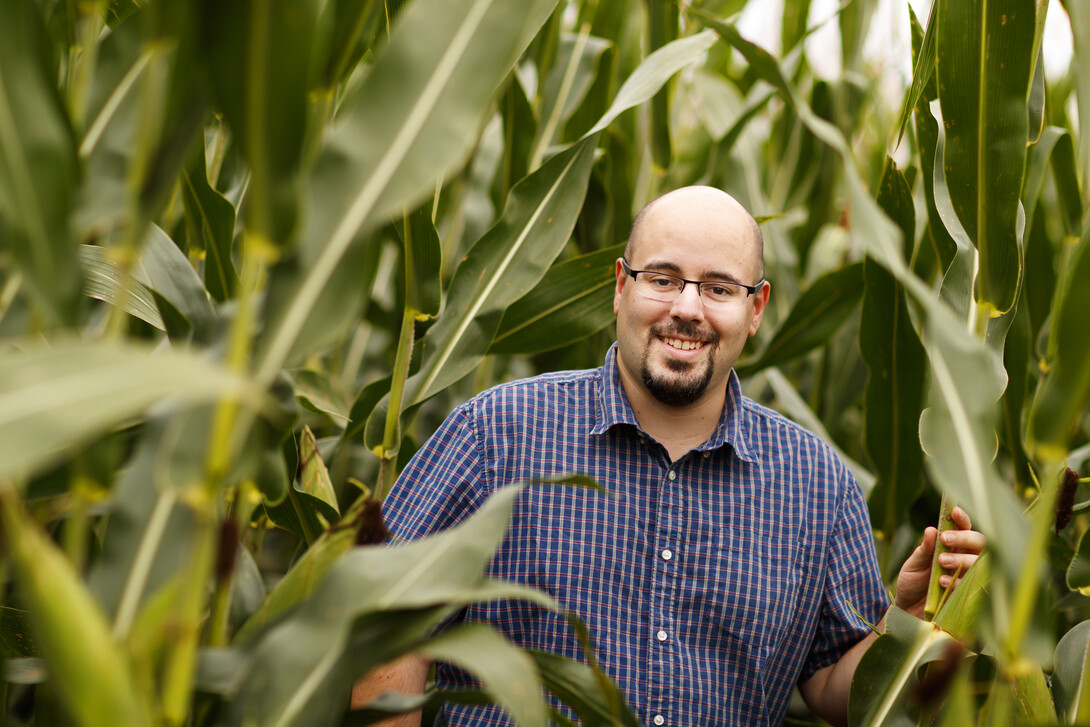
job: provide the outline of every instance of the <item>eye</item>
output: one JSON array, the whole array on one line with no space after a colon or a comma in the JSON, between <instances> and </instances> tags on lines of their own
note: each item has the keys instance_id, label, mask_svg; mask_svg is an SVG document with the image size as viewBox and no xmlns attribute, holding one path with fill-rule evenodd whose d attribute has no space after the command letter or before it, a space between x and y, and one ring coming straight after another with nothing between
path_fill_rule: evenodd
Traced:
<instances>
[{"instance_id":1,"label":"eye","mask_svg":"<svg viewBox=\"0 0 1090 727\"><path fill-rule=\"evenodd\" d=\"M649 284L653 287L658 289L667 290L678 285L677 281L669 276L655 275L649 275L647 278Z\"/></svg>"},{"instance_id":2,"label":"eye","mask_svg":"<svg viewBox=\"0 0 1090 727\"><path fill-rule=\"evenodd\" d=\"M702 287L704 293L715 299L726 299L731 298L737 295L739 291L735 286L717 283L705 283Z\"/></svg>"}]
</instances>

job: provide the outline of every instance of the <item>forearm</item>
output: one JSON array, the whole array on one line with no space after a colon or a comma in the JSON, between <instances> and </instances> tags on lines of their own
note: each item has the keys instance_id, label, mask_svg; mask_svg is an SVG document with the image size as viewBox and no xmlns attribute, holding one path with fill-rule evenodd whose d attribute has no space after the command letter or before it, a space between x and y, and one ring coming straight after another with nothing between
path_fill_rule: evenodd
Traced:
<instances>
[{"instance_id":1,"label":"forearm","mask_svg":"<svg viewBox=\"0 0 1090 727\"><path fill-rule=\"evenodd\" d=\"M424 658L410 655L393 662L377 667L366 674L353 688L351 702L351 709L362 709L377 697L386 692L394 692L413 695L423 693L431 662ZM414 711L379 722L377 727L418 727L421 723L421 711Z\"/></svg>"},{"instance_id":2,"label":"forearm","mask_svg":"<svg viewBox=\"0 0 1090 727\"><path fill-rule=\"evenodd\" d=\"M818 671L807 681L799 685L799 689L805 701L812 711L833 725L842 726L847 724L848 702L851 685L857 667L865 652L877 638L878 634L871 632L847 651L836 663ZM885 632L885 615L877 625L879 632Z\"/></svg>"}]
</instances>

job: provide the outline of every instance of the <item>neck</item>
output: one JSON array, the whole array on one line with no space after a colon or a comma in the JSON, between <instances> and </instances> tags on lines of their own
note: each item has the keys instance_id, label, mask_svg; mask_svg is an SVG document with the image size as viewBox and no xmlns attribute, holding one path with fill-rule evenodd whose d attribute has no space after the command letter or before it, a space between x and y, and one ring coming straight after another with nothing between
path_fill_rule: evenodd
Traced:
<instances>
[{"instance_id":1,"label":"neck","mask_svg":"<svg viewBox=\"0 0 1090 727\"><path fill-rule=\"evenodd\" d=\"M666 448L671 460L675 461L695 447L707 441L715 431L719 423L725 403L726 395L725 389L707 392L702 398L690 405L682 407L668 406L657 400L641 386L627 376L622 367L621 376L623 384L640 427Z\"/></svg>"}]
</instances>

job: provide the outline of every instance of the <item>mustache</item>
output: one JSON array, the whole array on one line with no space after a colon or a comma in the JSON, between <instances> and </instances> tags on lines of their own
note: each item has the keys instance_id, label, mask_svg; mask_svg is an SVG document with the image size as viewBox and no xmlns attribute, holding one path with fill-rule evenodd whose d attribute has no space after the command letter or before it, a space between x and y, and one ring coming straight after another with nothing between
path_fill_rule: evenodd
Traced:
<instances>
[{"instance_id":1,"label":"mustache","mask_svg":"<svg viewBox=\"0 0 1090 727\"><path fill-rule=\"evenodd\" d=\"M713 344L718 343L720 337L714 331L703 329L698 325L685 321L673 321L669 324L663 323L656 324L651 327L650 332L653 336L662 337L684 338L702 341Z\"/></svg>"}]
</instances>

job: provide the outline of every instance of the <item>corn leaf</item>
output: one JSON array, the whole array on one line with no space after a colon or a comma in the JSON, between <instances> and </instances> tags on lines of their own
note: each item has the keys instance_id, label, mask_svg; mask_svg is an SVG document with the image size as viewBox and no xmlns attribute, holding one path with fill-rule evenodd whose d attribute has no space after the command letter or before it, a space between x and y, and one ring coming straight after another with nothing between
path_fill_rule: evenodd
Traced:
<instances>
[{"instance_id":1,"label":"corn leaf","mask_svg":"<svg viewBox=\"0 0 1090 727\"><path fill-rule=\"evenodd\" d=\"M270 382L289 355L330 278L353 241L420 200L447 171L461 165L474 142L481 118L493 93L555 3L537 2L530 5L512 0L422 0L411 4L402 14L388 44L365 79L361 93L340 109L338 123L316 164L312 186L310 223L303 235L305 274L279 296L285 303L267 324L271 333L260 349L258 381Z\"/></svg>"},{"instance_id":2,"label":"corn leaf","mask_svg":"<svg viewBox=\"0 0 1090 727\"><path fill-rule=\"evenodd\" d=\"M131 419L142 416L153 406L189 406L223 397L254 398L249 383L230 374L205 359L183 352L150 352L144 345L58 341L48 348L36 347L0 355L0 480L25 476L63 457L69 451Z\"/></svg>"},{"instance_id":3,"label":"corn leaf","mask_svg":"<svg viewBox=\"0 0 1090 727\"><path fill-rule=\"evenodd\" d=\"M28 517L12 491L0 495L6 547L28 611L32 631L50 673L51 682L79 727L99 727L150 724L135 686L130 666L111 636L108 624L99 606L63 553Z\"/></svg>"},{"instance_id":4,"label":"corn leaf","mask_svg":"<svg viewBox=\"0 0 1090 727\"><path fill-rule=\"evenodd\" d=\"M990 0L986 2L955 2L939 4L936 69L947 142L943 159L950 194L957 216L981 256L978 301L1001 313L1011 310L1021 278L1021 243L1017 228L1018 202L1025 165L1028 124L1026 105L1036 57L1032 54L1037 14L1034 0Z\"/></svg>"}]
</instances>

